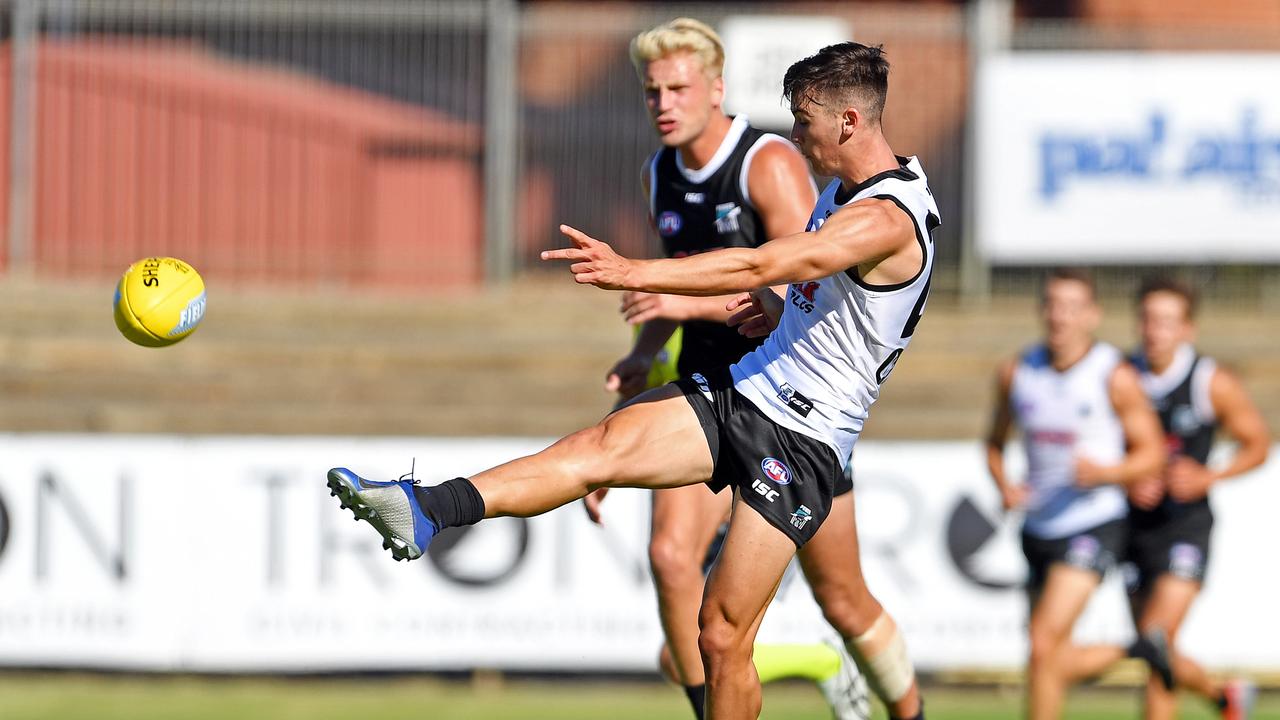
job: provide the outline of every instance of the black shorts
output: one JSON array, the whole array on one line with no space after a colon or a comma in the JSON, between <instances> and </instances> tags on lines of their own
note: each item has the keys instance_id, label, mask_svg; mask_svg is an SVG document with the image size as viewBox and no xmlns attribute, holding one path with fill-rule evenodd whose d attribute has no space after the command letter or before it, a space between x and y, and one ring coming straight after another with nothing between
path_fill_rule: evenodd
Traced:
<instances>
[{"instance_id":1,"label":"black shorts","mask_svg":"<svg viewBox=\"0 0 1280 720\"><path fill-rule=\"evenodd\" d=\"M1193 512L1153 526L1130 525L1129 542L1125 555L1123 567L1127 589L1133 595L1146 595L1159 577L1166 574L1197 582L1203 582L1209 556L1213 517L1206 507L1203 512Z\"/></svg>"},{"instance_id":2,"label":"black shorts","mask_svg":"<svg viewBox=\"0 0 1280 720\"><path fill-rule=\"evenodd\" d=\"M1055 564L1063 564L1097 573L1101 577L1117 562L1125 548L1127 525L1126 520L1118 519L1062 538L1046 539L1033 536L1024 531L1022 535L1022 549L1029 566L1027 589L1033 599L1038 597L1046 582L1050 567Z\"/></svg>"},{"instance_id":3,"label":"black shorts","mask_svg":"<svg viewBox=\"0 0 1280 720\"><path fill-rule=\"evenodd\" d=\"M800 547L812 537L829 512L836 487L845 479L844 466L832 448L820 441L775 424L734 389L728 367L706 374L695 373L677 383L699 419L712 455L714 471L708 485L715 493L727 487L739 488L743 500Z\"/></svg>"}]
</instances>

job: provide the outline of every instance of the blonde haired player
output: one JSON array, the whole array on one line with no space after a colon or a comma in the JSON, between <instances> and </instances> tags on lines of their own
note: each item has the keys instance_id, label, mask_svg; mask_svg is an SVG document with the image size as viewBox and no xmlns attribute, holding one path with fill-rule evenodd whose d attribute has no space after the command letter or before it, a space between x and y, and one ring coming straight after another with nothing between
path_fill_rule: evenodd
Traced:
<instances>
[{"instance_id":1,"label":"blonde haired player","mask_svg":"<svg viewBox=\"0 0 1280 720\"><path fill-rule=\"evenodd\" d=\"M845 639L895 718L924 717L902 634L867 590L861 577L852 505L833 502L836 486L878 393L912 338L925 307L934 255L931 231L941 222L919 160L895 155L880 130L889 66L879 48L842 42L790 66L782 83L795 119L791 137L817 174L836 177L818 200L805 227L754 247L727 247L675 258L636 261L616 254L609 245L563 225L574 247L543 252L544 260L567 260L576 282L609 289L708 297L756 289L727 303L747 333L769 331L765 343L729 367L692 375L642 394L592 427L572 434L541 452L477 474L426 488L409 481L371 482L344 468L331 468L327 482L342 504L375 527L396 558L419 558L440 528L477 523L486 517L536 515L571 502L601 487L673 488L707 483L714 489L734 488L732 512L725 543L706 583L698 613L698 643L706 684L706 714L714 720L758 716L763 702L751 648L764 613L797 551L824 614ZM659 59L647 65L647 97L659 100L654 122L663 138L685 131L686 113L665 114L660 108L693 84L654 75ZM707 77L677 55L673 64L696 70L682 77ZM717 81L709 89L717 108L723 85ZM786 300L767 288L788 284Z\"/></svg>"}]
</instances>

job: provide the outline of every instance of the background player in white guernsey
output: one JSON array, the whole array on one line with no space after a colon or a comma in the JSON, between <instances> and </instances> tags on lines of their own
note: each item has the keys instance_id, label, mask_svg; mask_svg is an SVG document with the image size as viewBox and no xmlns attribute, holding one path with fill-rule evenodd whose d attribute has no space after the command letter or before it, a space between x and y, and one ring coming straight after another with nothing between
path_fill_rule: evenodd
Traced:
<instances>
[{"instance_id":1,"label":"background player in white guernsey","mask_svg":"<svg viewBox=\"0 0 1280 720\"><path fill-rule=\"evenodd\" d=\"M1160 625L1167 630L1172 646L1187 612L1201 588L1209 554L1209 540L1214 519L1208 500L1209 489L1218 483L1260 466L1268 456L1270 430L1238 378L1207 357L1199 355L1194 347L1196 295L1189 285L1175 280L1155 279L1146 282L1139 291L1138 308L1141 349L1133 358L1144 389L1157 409L1165 435L1169 459L1162 473L1144 478L1130 488L1130 541L1125 564L1137 627ZM1216 684L1198 664L1174 651L1174 673L1177 684L1212 700L1228 720L1245 719L1252 704L1252 687L1242 681ZM1177 713L1176 696L1154 680L1148 684L1146 718L1174 718ZM1209 453L1219 426L1239 444L1231 459L1219 469L1208 468Z\"/></svg>"},{"instance_id":2,"label":"background player in white guernsey","mask_svg":"<svg viewBox=\"0 0 1280 720\"><path fill-rule=\"evenodd\" d=\"M918 160L895 156L881 132L880 120L887 89L887 64L879 48L843 42L789 67L783 84L795 118L793 138L817 174L837 177L824 193L810 221L811 232L787 235L754 248L728 248L680 258L637 261L617 255L609 245L563 225L574 247L542 253L545 260L567 260L577 282L609 289L706 296L791 284L777 327L763 345L727 371L653 389L589 428L569 436L541 452L477 474L424 489L408 481L372 483L341 467L330 471L327 481L344 506L371 523L397 558L419 557L438 529L505 515L531 516L569 503L600 487L666 488L709 482L717 489L732 485L736 496L725 544L709 578L699 614L699 642L707 683L707 715L712 719L757 717L762 698L752 663L752 643L763 614L795 552L817 533L830 509L834 489L874 400L915 330L924 307L934 256L929 230L938 223L936 207ZM872 620L851 649L863 656L882 692L901 699L914 685L902 637L886 614ZM761 313L748 327L770 324L781 302L757 291L753 307Z\"/></svg>"},{"instance_id":3,"label":"background player in white guernsey","mask_svg":"<svg viewBox=\"0 0 1280 720\"><path fill-rule=\"evenodd\" d=\"M1081 270L1058 269L1045 280L1041 307L1046 339L1000 367L998 372L996 409L987 443L989 469L1007 509L1025 509L1022 543L1029 567L1030 651L1028 670L1028 716L1035 719L1060 717L1068 684L1082 675L1075 663L1092 666L1091 654L1112 662L1113 648L1072 648L1071 629L1104 574L1124 550L1126 506L1125 488L1157 472L1165 460L1158 421L1143 392L1137 374L1115 347L1093 339L1101 317L1091 276ZM1120 653L1144 658L1168 676L1168 659L1163 636L1156 627ZM1027 482L1013 484L1005 474L1004 447L1015 424L1021 433L1027 457Z\"/></svg>"},{"instance_id":4,"label":"background player in white guernsey","mask_svg":"<svg viewBox=\"0 0 1280 720\"><path fill-rule=\"evenodd\" d=\"M666 257L682 257L727 247L757 247L768 239L804 231L817 194L803 157L782 137L753 128L743 116L730 118L722 111L724 49L716 32L694 19L679 18L638 34L631 43L631 58L640 77L647 109L663 146L645 163L641 183ZM654 490L649 555L666 643L662 664L685 690L697 718L704 715L704 676L698 644L698 608L703 595L703 564L732 499L700 485ZM760 345L761 339L746 337L727 324L731 296L696 297L625 291L620 308L629 322L641 324L633 350L610 370L606 386L625 401L647 389L655 358L678 327L682 332L677 364L679 378L726 367ZM756 645L753 659L763 682L797 675L816 681L838 720L866 719L870 709L865 682L843 644ZM857 560L851 486L840 487L829 527L806 548L807 567L828 569L813 575L816 596L836 610L854 605L843 595L864 587ZM608 488L602 488L586 498L592 518L600 522L599 504Z\"/></svg>"}]
</instances>

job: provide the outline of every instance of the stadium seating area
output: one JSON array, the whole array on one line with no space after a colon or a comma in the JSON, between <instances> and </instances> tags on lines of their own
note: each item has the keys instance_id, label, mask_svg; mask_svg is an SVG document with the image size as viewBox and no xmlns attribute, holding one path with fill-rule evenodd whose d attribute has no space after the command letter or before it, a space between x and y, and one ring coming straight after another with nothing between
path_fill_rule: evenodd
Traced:
<instances>
[{"instance_id":1,"label":"stadium seating area","mask_svg":"<svg viewBox=\"0 0 1280 720\"><path fill-rule=\"evenodd\" d=\"M131 346L119 336L110 320L110 283L50 284L15 280L0 286L0 430L76 432L386 435L559 435L593 421L610 408L610 397L602 389L604 372L626 350L629 334L615 313L616 296L573 285L566 275L536 275L499 291L460 291L431 296L272 294L210 283L209 313L196 339L158 352ZM878 439L954 439L979 437L986 429L994 364L1036 336L1033 299L997 298L989 307L964 309L935 297L911 350L889 383L865 436ZM1202 347L1239 371L1273 427L1280 427L1280 335L1266 330L1258 312L1210 308L1201 319ZM1133 334L1128 299L1114 298L1105 303L1111 313L1100 336L1127 347Z\"/></svg>"}]
</instances>

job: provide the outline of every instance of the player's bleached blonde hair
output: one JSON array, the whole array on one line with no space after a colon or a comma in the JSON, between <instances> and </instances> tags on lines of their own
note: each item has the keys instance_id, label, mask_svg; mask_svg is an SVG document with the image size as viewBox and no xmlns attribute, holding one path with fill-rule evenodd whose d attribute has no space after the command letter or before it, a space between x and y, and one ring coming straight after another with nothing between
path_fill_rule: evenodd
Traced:
<instances>
[{"instance_id":1,"label":"player's bleached blonde hair","mask_svg":"<svg viewBox=\"0 0 1280 720\"><path fill-rule=\"evenodd\" d=\"M716 32L708 25L695 19L681 17L642 32L633 38L630 45L630 55L637 72L643 74L645 64L678 52L692 53L701 63L708 76L713 79L722 76L724 63L724 50L722 41Z\"/></svg>"}]
</instances>

